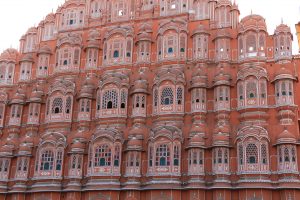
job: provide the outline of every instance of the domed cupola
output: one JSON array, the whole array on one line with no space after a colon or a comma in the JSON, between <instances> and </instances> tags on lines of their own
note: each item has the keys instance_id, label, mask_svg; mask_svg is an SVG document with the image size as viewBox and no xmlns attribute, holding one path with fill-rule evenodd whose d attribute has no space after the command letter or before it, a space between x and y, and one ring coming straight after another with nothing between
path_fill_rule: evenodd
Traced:
<instances>
[{"instance_id":1,"label":"domed cupola","mask_svg":"<svg viewBox=\"0 0 300 200\"><path fill-rule=\"evenodd\" d=\"M292 35L290 27L284 24L280 24L280 25L276 27L273 38L274 42L274 56L276 61L281 61L281 62L285 61L290 61L292 58L292 47L293 35Z\"/></svg>"},{"instance_id":2,"label":"domed cupola","mask_svg":"<svg viewBox=\"0 0 300 200\"><path fill-rule=\"evenodd\" d=\"M24 89L20 87L21 88L18 88L16 92L12 98L11 102L9 103L14 104L24 104L25 102L25 91Z\"/></svg>"},{"instance_id":3,"label":"domed cupola","mask_svg":"<svg viewBox=\"0 0 300 200\"><path fill-rule=\"evenodd\" d=\"M254 14L252 14L243 18L240 23L239 28L239 33L243 33L248 31L251 30L258 31L262 31L267 32L267 26L265 20L262 16Z\"/></svg>"},{"instance_id":4,"label":"domed cupola","mask_svg":"<svg viewBox=\"0 0 300 200\"><path fill-rule=\"evenodd\" d=\"M226 74L226 70L225 72L223 66L218 74L217 73L213 81L213 85L214 87L222 85L225 85L230 86L231 84L231 75L227 73Z\"/></svg>"},{"instance_id":5,"label":"domed cupola","mask_svg":"<svg viewBox=\"0 0 300 200\"><path fill-rule=\"evenodd\" d=\"M189 141L189 146L187 147L192 148L200 148L205 146L205 142L204 137L198 134L197 134L193 136L192 136Z\"/></svg>"},{"instance_id":6,"label":"domed cupola","mask_svg":"<svg viewBox=\"0 0 300 200\"><path fill-rule=\"evenodd\" d=\"M242 62L246 62L254 60L261 60L265 61L266 57L266 38L268 34L265 19L259 15L255 15L253 14L243 18L240 23L238 29L238 39L239 57L239 61Z\"/></svg>"},{"instance_id":7,"label":"domed cupola","mask_svg":"<svg viewBox=\"0 0 300 200\"><path fill-rule=\"evenodd\" d=\"M1 53L0 58L0 62L11 62L16 63L17 59L17 58L19 54L17 50L12 48L8 48L10 49L7 49L3 52Z\"/></svg>"},{"instance_id":8,"label":"domed cupola","mask_svg":"<svg viewBox=\"0 0 300 200\"><path fill-rule=\"evenodd\" d=\"M286 129L278 135L276 142L276 144L296 144L297 142L295 135L294 135Z\"/></svg>"},{"instance_id":9,"label":"domed cupola","mask_svg":"<svg viewBox=\"0 0 300 200\"><path fill-rule=\"evenodd\" d=\"M51 55L52 53L51 48L49 46L45 45L43 46L42 46L39 48L37 53L38 55L41 54Z\"/></svg>"},{"instance_id":10,"label":"domed cupola","mask_svg":"<svg viewBox=\"0 0 300 200\"><path fill-rule=\"evenodd\" d=\"M223 132L220 132L216 134L213 137L213 146L214 146L225 147L223 146L228 147L229 145L229 136L227 136L223 134L221 133Z\"/></svg>"}]
</instances>

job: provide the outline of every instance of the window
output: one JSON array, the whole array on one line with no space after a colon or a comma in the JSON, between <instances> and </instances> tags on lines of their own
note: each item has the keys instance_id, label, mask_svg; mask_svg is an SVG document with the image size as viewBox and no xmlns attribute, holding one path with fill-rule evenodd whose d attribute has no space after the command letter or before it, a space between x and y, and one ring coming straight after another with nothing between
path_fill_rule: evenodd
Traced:
<instances>
[{"instance_id":1,"label":"window","mask_svg":"<svg viewBox=\"0 0 300 200\"><path fill-rule=\"evenodd\" d=\"M279 105L289 105L294 104L293 89L293 81L291 80L280 80L275 83L276 100L276 104Z\"/></svg>"},{"instance_id":2,"label":"window","mask_svg":"<svg viewBox=\"0 0 300 200\"><path fill-rule=\"evenodd\" d=\"M53 39L54 33L54 27L55 27L54 23L47 23L49 24L45 24L43 31L43 41L45 41Z\"/></svg>"},{"instance_id":3,"label":"window","mask_svg":"<svg viewBox=\"0 0 300 200\"><path fill-rule=\"evenodd\" d=\"M173 97L173 92L172 88L166 87L168 88L164 88L162 91L161 96L161 105L168 105L173 104L173 100L174 96Z\"/></svg>"},{"instance_id":4,"label":"window","mask_svg":"<svg viewBox=\"0 0 300 200\"><path fill-rule=\"evenodd\" d=\"M70 114L72 107L71 109L72 103L72 99L69 95L69 97L67 97L66 102L66 107L65 105L66 110L66 114Z\"/></svg>"},{"instance_id":5,"label":"window","mask_svg":"<svg viewBox=\"0 0 300 200\"><path fill-rule=\"evenodd\" d=\"M116 90L107 90L109 91L105 91L102 98L102 109L110 109L117 108L118 102L118 95Z\"/></svg>"},{"instance_id":6,"label":"window","mask_svg":"<svg viewBox=\"0 0 300 200\"><path fill-rule=\"evenodd\" d=\"M150 53L151 43L148 41L140 41L138 44L138 61L143 62L150 61Z\"/></svg>"},{"instance_id":7,"label":"window","mask_svg":"<svg viewBox=\"0 0 300 200\"><path fill-rule=\"evenodd\" d=\"M102 5L103 7L106 5L103 5L104 3L98 0L93 0L91 3L91 10L90 8L91 15L93 18L97 18L102 16Z\"/></svg>"},{"instance_id":8,"label":"window","mask_svg":"<svg viewBox=\"0 0 300 200\"><path fill-rule=\"evenodd\" d=\"M87 52L87 58L86 67L89 68L93 68L97 67L98 57L98 49L90 48L89 48Z\"/></svg>"},{"instance_id":9,"label":"window","mask_svg":"<svg viewBox=\"0 0 300 200\"><path fill-rule=\"evenodd\" d=\"M254 164L258 163L258 150L256 145L255 144L251 144L251 143L247 145L246 149L246 153L247 157L246 157L248 165L249 164Z\"/></svg>"},{"instance_id":10,"label":"window","mask_svg":"<svg viewBox=\"0 0 300 200\"><path fill-rule=\"evenodd\" d=\"M49 150L45 150L41 155L41 159L40 170L44 171L48 171L53 169L54 161L54 155L53 151Z\"/></svg>"},{"instance_id":11,"label":"window","mask_svg":"<svg viewBox=\"0 0 300 200\"><path fill-rule=\"evenodd\" d=\"M256 39L255 35L251 34L247 36L246 39L246 45L247 53L249 53L256 52L257 50L256 43Z\"/></svg>"},{"instance_id":12,"label":"window","mask_svg":"<svg viewBox=\"0 0 300 200\"><path fill-rule=\"evenodd\" d=\"M121 103L120 107L121 109L125 109L126 108L127 96L127 92L125 90L121 90Z\"/></svg>"},{"instance_id":13,"label":"window","mask_svg":"<svg viewBox=\"0 0 300 200\"><path fill-rule=\"evenodd\" d=\"M6 158L0 158L0 179L3 180L7 180L8 178L9 171L10 167L10 159Z\"/></svg>"},{"instance_id":14,"label":"window","mask_svg":"<svg viewBox=\"0 0 300 200\"><path fill-rule=\"evenodd\" d=\"M206 111L206 89L204 88L194 88L192 91L192 102L191 107L192 105L192 110L193 112L200 111Z\"/></svg>"},{"instance_id":15,"label":"window","mask_svg":"<svg viewBox=\"0 0 300 200\"><path fill-rule=\"evenodd\" d=\"M190 149L189 162L190 167L192 165L202 165L204 163L203 160L203 150L201 149L202 150L198 149L193 149L191 151Z\"/></svg>"},{"instance_id":16,"label":"window","mask_svg":"<svg viewBox=\"0 0 300 200\"><path fill-rule=\"evenodd\" d=\"M80 53L81 51L79 47L72 47L66 46L57 50L56 54L56 70L69 70L76 69L79 67L80 63Z\"/></svg>"},{"instance_id":17,"label":"window","mask_svg":"<svg viewBox=\"0 0 300 200\"><path fill-rule=\"evenodd\" d=\"M39 55L38 62L37 76L46 76L48 74L49 62L49 55Z\"/></svg>"},{"instance_id":18,"label":"window","mask_svg":"<svg viewBox=\"0 0 300 200\"><path fill-rule=\"evenodd\" d=\"M111 20L116 21L122 19L127 19L129 15L127 14L129 14L128 9L127 1L122 0L118 0L114 2L113 3L113 13L112 11L113 15L113 19Z\"/></svg>"},{"instance_id":19,"label":"window","mask_svg":"<svg viewBox=\"0 0 300 200\"><path fill-rule=\"evenodd\" d=\"M30 80L31 78L31 71L32 63L28 62L22 62L21 65L20 80L23 81Z\"/></svg>"},{"instance_id":20,"label":"window","mask_svg":"<svg viewBox=\"0 0 300 200\"><path fill-rule=\"evenodd\" d=\"M53 100L52 107L52 112L53 114L57 114L62 113L63 106L63 102L62 98L56 98Z\"/></svg>"},{"instance_id":21,"label":"window","mask_svg":"<svg viewBox=\"0 0 300 200\"><path fill-rule=\"evenodd\" d=\"M156 149L156 166L169 166L170 164L170 150L168 146L169 145L163 144L161 145L159 145Z\"/></svg>"},{"instance_id":22,"label":"window","mask_svg":"<svg viewBox=\"0 0 300 200\"><path fill-rule=\"evenodd\" d=\"M177 87L177 95L176 93L177 97L177 104L180 105L183 103L183 90L180 86L178 89Z\"/></svg>"},{"instance_id":23,"label":"window","mask_svg":"<svg viewBox=\"0 0 300 200\"><path fill-rule=\"evenodd\" d=\"M13 83L13 79L14 73L15 64L11 63L6 63L0 62L0 84L11 84Z\"/></svg>"},{"instance_id":24,"label":"window","mask_svg":"<svg viewBox=\"0 0 300 200\"><path fill-rule=\"evenodd\" d=\"M252 137L247 137L247 138L242 141L244 142L238 142L238 146L239 172L244 173L267 173L269 169L269 161L268 154L269 156L268 149L268 144L266 140L264 139L260 141Z\"/></svg>"},{"instance_id":25,"label":"window","mask_svg":"<svg viewBox=\"0 0 300 200\"><path fill-rule=\"evenodd\" d=\"M180 160L179 155L180 155L179 152L179 147L178 146L174 146L174 157L173 161L174 161L173 165L175 166L179 166L179 160L180 162L179 158Z\"/></svg>"},{"instance_id":26,"label":"window","mask_svg":"<svg viewBox=\"0 0 300 200\"><path fill-rule=\"evenodd\" d=\"M198 34L193 37L193 53L194 59L207 59L208 57L208 36L204 34Z\"/></svg>"},{"instance_id":27,"label":"window","mask_svg":"<svg viewBox=\"0 0 300 200\"><path fill-rule=\"evenodd\" d=\"M278 146L278 171L282 173L298 172L296 171L298 171L296 159L297 158L296 153L296 146L292 144L283 144Z\"/></svg>"},{"instance_id":28,"label":"window","mask_svg":"<svg viewBox=\"0 0 300 200\"><path fill-rule=\"evenodd\" d=\"M110 166L111 164L111 157L112 153L110 147L107 145L102 145L98 147L97 147L95 151L95 160L94 165L97 166Z\"/></svg>"}]
</instances>

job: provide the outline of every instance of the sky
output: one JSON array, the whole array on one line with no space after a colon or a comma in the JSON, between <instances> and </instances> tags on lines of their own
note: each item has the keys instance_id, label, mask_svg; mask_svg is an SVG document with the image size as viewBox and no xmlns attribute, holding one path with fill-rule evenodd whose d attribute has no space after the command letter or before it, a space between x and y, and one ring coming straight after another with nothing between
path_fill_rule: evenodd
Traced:
<instances>
[{"instance_id":1,"label":"sky","mask_svg":"<svg viewBox=\"0 0 300 200\"><path fill-rule=\"evenodd\" d=\"M59 5L63 4L66 0L0 0L0 52L11 47L18 49L19 44L19 40L24 33L32 26L37 26L40 21L49 13L56 10ZM295 24L300 21L300 0L235 0L239 7L241 14L240 19L252 13L262 15L266 20L269 34L273 34L276 26L280 24L282 19L285 25L286 24L291 27L294 36L293 51L295 55L298 51L297 39L295 33Z\"/></svg>"}]
</instances>

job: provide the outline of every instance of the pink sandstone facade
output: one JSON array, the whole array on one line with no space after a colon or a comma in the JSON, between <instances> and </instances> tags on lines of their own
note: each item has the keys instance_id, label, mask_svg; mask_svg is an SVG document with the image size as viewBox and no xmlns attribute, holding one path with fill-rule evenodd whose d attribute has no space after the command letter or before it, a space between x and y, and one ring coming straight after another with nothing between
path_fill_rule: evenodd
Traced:
<instances>
[{"instance_id":1,"label":"pink sandstone facade","mask_svg":"<svg viewBox=\"0 0 300 200\"><path fill-rule=\"evenodd\" d=\"M5 200L172 200L295 200L300 198L299 157L300 153L299 116L300 95L297 91L300 86L298 81L300 58L292 55L292 35L289 26L280 24L272 35L268 34L265 19L258 15L250 15L240 20L238 6L228 0L68 0L56 12L50 14L36 27L31 27L20 40L20 50L8 49L0 55L0 199Z\"/></svg>"}]
</instances>

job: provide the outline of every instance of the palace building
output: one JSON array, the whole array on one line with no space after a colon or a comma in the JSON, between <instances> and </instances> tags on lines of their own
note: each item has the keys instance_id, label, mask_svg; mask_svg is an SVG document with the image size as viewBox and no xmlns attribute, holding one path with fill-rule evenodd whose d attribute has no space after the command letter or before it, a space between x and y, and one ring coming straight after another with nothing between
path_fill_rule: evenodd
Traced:
<instances>
[{"instance_id":1,"label":"palace building","mask_svg":"<svg viewBox=\"0 0 300 200\"><path fill-rule=\"evenodd\" d=\"M300 57L292 55L292 44L293 36L289 27L283 24L278 25L274 33L268 33L266 20L260 15L252 14L241 19L237 4L227 0L67 0L55 13L51 13L35 27L30 27L20 40L20 50L8 49L0 54L0 199L7 200L297 200L300 195L300 150L299 115L300 95L297 91L300 86L298 80L299 75Z\"/></svg>"}]
</instances>

